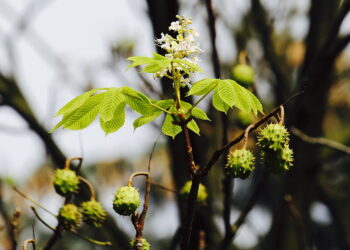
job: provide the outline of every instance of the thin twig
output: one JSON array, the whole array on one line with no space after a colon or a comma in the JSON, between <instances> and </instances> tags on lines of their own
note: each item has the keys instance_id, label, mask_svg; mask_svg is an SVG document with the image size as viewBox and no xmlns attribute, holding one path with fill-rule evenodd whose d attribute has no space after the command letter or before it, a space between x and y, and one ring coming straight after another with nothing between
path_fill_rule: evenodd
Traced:
<instances>
[{"instance_id":1,"label":"thin twig","mask_svg":"<svg viewBox=\"0 0 350 250\"><path fill-rule=\"evenodd\" d=\"M82 159L83 161L82 157L75 157L71 158L68 158L66 161L64 169L69 169L72 161L76 160L80 161L79 162L77 166L77 169L79 169L82 163Z\"/></svg>"},{"instance_id":2,"label":"thin twig","mask_svg":"<svg viewBox=\"0 0 350 250\"><path fill-rule=\"evenodd\" d=\"M143 175L147 177L149 176L149 172L134 172L134 173L130 175L128 182L128 186L132 186L133 179L137 176Z\"/></svg>"},{"instance_id":3,"label":"thin twig","mask_svg":"<svg viewBox=\"0 0 350 250\"><path fill-rule=\"evenodd\" d=\"M149 181L151 184L152 185L160 189L174 193L179 193L178 191L167 187L162 185L163 184L160 184L150 179Z\"/></svg>"},{"instance_id":4,"label":"thin twig","mask_svg":"<svg viewBox=\"0 0 350 250\"><path fill-rule=\"evenodd\" d=\"M85 236L74 230L70 230L70 232L72 232L74 234L87 241L97 245L107 246L111 246L112 244L111 242L107 241L101 241L95 240Z\"/></svg>"},{"instance_id":5,"label":"thin twig","mask_svg":"<svg viewBox=\"0 0 350 250\"><path fill-rule=\"evenodd\" d=\"M34 214L40 222L48 228L53 231L55 231L55 229L46 223L39 215L35 208L36 207L31 206L30 208L31 208Z\"/></svg>"},{"instance_id":6,"label":"thin twig","mask_svg":"<svg viewBox=\"0 0 350 250\"><path fill-rule=\"evenodd\" d=\"M285 114L284 107L282 106L280 106L280 114L279 121L279 125L283 125L285 120Z\"/></svg>"},{"instance_id":7,"label":"thin twig","mask_svg":"<svg viewBox=\"0 0 350 250\"><path fill-rule=\"evenodd\" d=\"M259 196L263 189L262 187L266 181L268 175L266 171L265 171L263 175L259 181L256 185L254 190L248 201L246 205L235 222L231 227L231 233L224 238L220 245L219 249L223 250L227 249L230 245L231 241L233 240L239 229L241 227L245 220L247 216L256 203Z\"/></svg>"},{"instance_id":8,"label":"thin twig","mask_svg":"<svg viewBox=\"0 0 350 250\"><path fill-rule=\"evenodd\" d=\"M334 141L333 140L321 137L311 137L305 134L301 131L298 129L294 127L292 127L291 130L292 133L303 141L312 144L321 145L327 147L328 147L346 154L350 154L350 147L347 146L338 142Z\"/></svg>"},{"instance_id":9,"label":"thin twig","mask_svg":"<svg viewBox=\"0 0 350 250\"><path fill-rule=\"evenodd\" d=\"M245 149L246 149L247 144L248 140L249 133L254 126L253 125L249 125L246 129L244 133L243 143L244 143L242 148Z\"/></svg>"},{"instance_id":10,"label":"thin twig","mask_svg":"<svg viewBox=\"0 0 350 250\"><path fill-rule=\"evenodd\" d=\"M12 187L12 189L20 195L34 204L38 207L50 214L54 216L55 217L57 217L57 215L52 212L36 201L32 199L25 194L20 191L15 187Z\"/></svg>"},{"instance_id":11,"label":"thin twig","mask_svg":"<svg viewBox=\"0 0 350 250\"><path fill-rule=\"evenodd\" d=\"M23 250L27 250L27 248L28 250L27 245L31 243L33 246L34 249L35 245L35 240L33 239L27 239L23 244Z\"/></svg>"},{"instance_id":12,"label":"thin twig","mask_svg":"<svg viewBox=\"0 0 350 250\"><path fill-rule=\"evenodd\" d=\"M78 179L84 183L88 188L90 192L90 198L91 200L95 200L95 192L93 187L91 183L87 180L81 176L78 176Z\"/></svg>"},{"instance_id":13,"label":"thin twig","mask_svg":"<svg viewBox=\"0 0 350 250\"><path fill-rule=\"evenodd\" d=\"M299 210L296 206L291 195L288 194L284 196L284 199L287 205L287 207L289 211L295 222L296 228L296 232L298 236L299 245L300 249L305 250L307 250L312 249L307 246L306 235L306 231L305 226L303 221L302 216Z\"/></svg>"},{"instance_id":14,"label":"thin twig","mask_svg":"<svg viewBox=\"0 0 350 250\"><path fill-rule=\"evenodd\" d=\"M244 137L244 132L242 132L239 136L234 139L221 148L215 151L207 164L201 171L201 175L207 175L213 165L217 162L221 155L225 153L228 149L240 142ZM285 102L276 108L268 114L261 118L260 120L253 124L253 126L250 130L250 131L254 131L255 130L273 116L279 111L281 106L283 106L287 104L296 97L304 93L304 89L288 98Z\"/></svg>"}]
</instances>

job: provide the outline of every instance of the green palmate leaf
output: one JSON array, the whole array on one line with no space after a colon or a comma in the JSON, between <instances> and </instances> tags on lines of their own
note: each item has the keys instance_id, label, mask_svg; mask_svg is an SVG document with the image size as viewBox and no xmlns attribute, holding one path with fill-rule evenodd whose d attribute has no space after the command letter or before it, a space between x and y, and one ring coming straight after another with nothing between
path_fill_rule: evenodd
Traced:
<instances>
[{"instance_id":1,"label":"green palmate leaf","mask_svg":"<svg viewBox=\"0 0 350 250\"><path fill-rule=\"evenodd\" d=\"M112 117L112 119L108 120L106 120L102 119L102 115L100 118L100 125L104 132L107 134L115 132L123 126L125 122L125 102L121 104L120 103L119 108L116 109Z\"/></svg>"},{"instance_id":2,"label":"green palmate leaf","mask_svg":"<svg viewBox=\"0 0 350 250\"><path fill-rule=\"evenodd\" d=\"M161 60L157 61L154 61L150 63L146 66L145 66L141 72L150 73L155 73L169 67L169 66L171 62L170 60Z\"/></svg>"},{"instance_id":3,"label":"green palmate leaf","mask_svg":"<svg viewBox=\"0 0 350 250\"><path fill-rule=\"evenodd\" d=\"M99 112L100 106L101 108L101 103L104 97L105 93L101 93L90 97L86 102L85 100L84 104L77 109L70 113L64 115L61 122L53 129L56 129L61 126L63 126L63 128L67 128L73 130L77 130L82 129L86 127L95 119Z\"/></svg>"},{"instance_id":4,"label":"green palmate leaf","mask_svg":"<svg viewBox=\"0 0 350 250\"><path fill-rule=\"evenodd\" d=\"M156 108L155 107L154 113L149 115L146 115L142 116L135 120L133 124L134 128L135 129L148 123L152 121L162 114L163 112L163 111ZM173 105L174 101L173 99L169 99L165 100L151 100L152 104L156 105L156 106L161 108L165 110L169 109L172 105Z\"/></svg>"},{"instance_id":5,"label":"green palmate leaf","mask_svg":"<svg viewBox=\"0 0 350 250\"><path fill-rule=\"evenodd\" d=\"M165 100L151 100L152 103L159 107L164 108L162 109L167 109L171 107L174 103L174 100L172 99L167 99Z\"/></svg>"},{"instance_id":6,"label":"green palmate leaf","mask_svg":"<svg viewBox=\"0 0 350 250\"><path fill-rule=\"evenodd\" d=\"M174 139L176 135L180 133L182 130L182 128L180 126L173 123L174 121L173 117L171 115L167 114L165 118L164 122L161 129L164 134L170 136Z\"/></svg>"},{"instance_id":7,"label":"green palmate leaf","mask_svg":"<svg viewBox=\"0 0 350 250\"><path fill-rule=\"evenodd\" d=\"M207 94L214 89L217 85L219 81L219 79L204 79L194 83L191 88L187 94L187 96L192 95L203 95Z\"/></svg>"},{"instance_id":8,"label":"green palmate leaf","mask_svg":"<svg viewBox=\"0 0 350 250\"><path fill-rule=\"evenodd\" d=\"M190 120L192 121L188 122L187 127L192 131L198 135L200 135L200 130L197 124L194 120Z\"/></svg>"},{"instance_id":9,"label":"green palmate leaf","mask_svg":"<svg viewBox=\"0 0 350 250\"><path fill-rule=\"evenodd\" d=\"M235 102L235 98L238 96L233 86L230 82L222 80L220 80L217 87L217 92L221 100L229 106L231 107L233 106Z\"/></svg>"},{"instance_id":10,"label":"green palmate leaf","mask_svg":"<svg viewBox=\"0 0 350 250\"><path fill-rule=\"evenodd\" d=\"M133 62L129 65L128 69L132 67L139 66L145 64L147 64L146 65L141 72L151 73L155 73L159 71L169 67L172 61L172 59L168 58L165 57L156 53L153 53L153 58L147 57L137 57L139 56L134 57L130 57L127 59Z\"/></svg>"},{"instance_id":11,"label":"green palmate leaf","mask_svg":"<svg viewBox=\"0 0 350 250\"><path fill-rule=\"evenodd\" d=\"M219 111L226 113L227 111L230 107L231 106L227 105L224 101L223 102L219 96L218 91L219 90L215 89L212 97L212 103L215 109L217 109Z\"/></svg>"},{"instance_id":12,"label":"green palmate leaf","mask_svg":"<svg viewBox=\"0 0 350 250\"><path fill-rule=\"evenodd\" d=\"M126 58L130 61L132 61L132 62L128 67L127 69L138 66L145 64L147 64L153 61L153 58L147 57L137 56L132 57Z\"/></svg>"},{"instance_id":13,"label":"green palmate leaf","mask_svg":"<svg viewBox=\"0 0 350 250\"><path fill-rule=\"evenodd\" d=\"M250 91L243 87L233 80L227 79L228 80L223 80L220 82L224 82L227 84L231 84L234 90L234 95L232 96L233 102L233 106L234 106L241 110L246 112L250 112L252 111L255 115L259 112L263 113L263 109L261 104L259 100Z\"/></svg>"},{"instance_id":14,"label":"green palmate leaf","mask_svg":"<svg viewBox=\"0 0 350 250\"><path fill-rule=\"evenodd\" d=\"M188 67L192 71L196 71L202 73L204 73L204 71L197 65L185 60L179 59L173 59L172 61L176 63L181 64L179 65L183 67L181 68L185 68Z\"/></svg>"},{"instance_id":15,"label":"green palmate leaf","mask_svg":"<svg viewBox=\"0 0 350 250\"><path fill-rule=\"evenodd\" d=\"M205 112L206 111L204 111L201 109L197 107L194 107L191 112L191 115L196 118L198 119L205 120L210 120Z\"/></svg>"},{"instance_id":16,"label":"green palmate leaf","mask_svg":"<svg viewBox=\"0 0 350 250\"><path fill-rule=\"evenodd\" d=\"M158 111L159 110L155 108L150 105L151 103L151 99L150 99L146 96L140 92L132 89L128 87L122 87L120 92L124 95L126 103L129 105L132 110L140 114L145 115L152 115L153 113Z\"/></svg>"},{"instance_id":17,"label":"green palmate leaf","mask_svg":"<svg viewBox=\"0 0 350 250\"><path fill-rule=\"evenodd\" d=\"M124 96L118 88L110 88L109 90L105 92L105 96L103 101L101 105L100 115L102 120L106 122L113 119L116 113L119 113L124 112L125 104L125 100Z\"/></svg>"},{"instance_id":18,"label":"green palmate leaf","mask_svg":"<svg viewBox=\"0 0 350 250\"><path fill-rule=\"evenodd\" d=\"M84 104L84 102L96 92L100 90L102 90L105 88L96 88L82 94L76 97L63 106L55 115L56 116L57 116L69 113L80 107L80 106Z\"/></svg>"},{"instance_id":19,"label":"green palmate leaf","mask_svg":"<svg viewBox=\"0 0 350 250\"><path fill-rule=\"evenodd\" d=\"M153 115L147 116L142 116L136 119L133 123L134 129L135 129L148 123L152 121L162 114L161 110L160 112L154 113Z\"/></svg>"}]
</instances>

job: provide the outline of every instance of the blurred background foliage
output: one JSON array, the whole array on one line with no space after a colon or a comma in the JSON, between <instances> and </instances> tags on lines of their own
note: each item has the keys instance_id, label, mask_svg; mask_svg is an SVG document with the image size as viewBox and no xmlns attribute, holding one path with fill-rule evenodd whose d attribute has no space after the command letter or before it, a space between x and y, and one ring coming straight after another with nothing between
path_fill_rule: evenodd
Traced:
<instances>
[{"instance_id":1,"label":"blurred background foliage","mask_svg":"<svg viewBox=\"0 0 350 250\"><path fill-rule=\"evenodd\" d=\"M225 184L221 163L214 167L204 181L209 191L208 201L197 210L190 249L216 249L225 236L223 216L223 191L232 198L230 212L231 225L245 211L249 211L232 244L228 244L227 249L263 249L276 250L315 249L350 249L350 181L349 177L350 111L350 59L348 45L350 38L349 0L286 0L282 1L266 0L218 0L213 2L201 0L151 0L103 2L93 1L75 3L76 37L92 23L91 29L104 28L98 21L104 14L102 7L91 10L92 6L106 5L112 15L120 16L119 23L111 29L100 60L95 61L81 55L65 53L55 48L53 33L37 32L34 28L44 22L44 18L36 20L37 16L62 11L55 25L65 22L65 13L73 8L70 1L49 0L16 1L0 0L0 19L12 24L0 26L0 118L0 134L7 134L0 142L2 149L11 148L11 158L23 159L26 163L41 157L27 174L25 164L6 162L4 154L0 159L1 169L17 168L17 175L27 178L13 178L2 171L0 186L0 249L15 249L15 238L19 248L24 240L33 237L34 230L38 248L44 245L52 233L36 220L30 208L30 202L22 198L11 189L12 184L55 213L63 201L54 191L51 180L54 168L63 167L66 155L75 156L89 146L83 157L91 159L84 163L81 172L93 183L99 198L111 214L102 230L84 227L79 230L82 234L101 240L113 241L113 249L127 249L129 240L134 235L130 221L113 213L111 198L117 187L126 184L128 176L134 171L146 169L152 145L158 136L159 121L138 133L144 135L139 139L129 141L128 136L111 138L120 142L106 157L104 143L97 138L104 135L95 133L83 141L72 143L69 139L74 132L64 132L66 136L54 138L46 132L52 127L54 111L71 97L91 88L111 84L131 85L155 99L171 95L169 81L158 82L146 75L138 75L132 70L125 72L127 57L135 55L149 56L155 48L153 39L168 31L167 27L178 13L194 18L194 25L201 34L201 44L205 51L200 63L210 77L214 77L216 69L212 62L213 50L207 8L211 6L214 10L216 25L216 43L222 78L231 78L232 67L237 64L240 51L245 51L256 74L253 90L261 98L266 113L299 91L306 91L286 106L286 125L292 132L291 144L295 154L295 166L284 176L265 176L260 163L253 178L245 181L236 180ZM161 137L154 152L151 175L154 182L170 190L153 185L151 195L151 204L145 227L145 236L154 249L175 249L180 222L184 219L184 197L177 192L189 178L181 135L174 139ZM219 115L206 104L212 122L200 122L202 136L191 135L197 162L203 166L221 142L221 121ZM23 72L30 61L23 62L26 51L18 45L24 41L31 45L35 52L55 73L52 82L55 86L44 99L40 100L41 85L35 82L46 74L45 69L34 76ZM235 111L229 111L229 138L233 138L257 118ZM108 247L95 246L66 232L53 249L103 249ZM72 42L95 51L84 38L73 40L70 32L60 33L68 48ZM11 146L10 136L22 138L29 130L37 136L29 144L19 139ZM15 237L12 230L16 208L21 211ZM27 157L26 152L43 145L45 149L36 156ZM50 215L40 210L41 217L54 227L56 222ZM90 23L78 21L84 12L97 14L88 16ZM256 138L252 136L248 144L253 147ZM143 182L135 184L143 191ZM128 32L128 28L136 31L132 36ZM10 115L16 117L12 125ZM118 150L131 152L126 155ZM246 210L252 200L253 206ZM106 144L112 148L116 144ZM68 95L59 94L70 91Z\"/></svg>"}]
</instances>

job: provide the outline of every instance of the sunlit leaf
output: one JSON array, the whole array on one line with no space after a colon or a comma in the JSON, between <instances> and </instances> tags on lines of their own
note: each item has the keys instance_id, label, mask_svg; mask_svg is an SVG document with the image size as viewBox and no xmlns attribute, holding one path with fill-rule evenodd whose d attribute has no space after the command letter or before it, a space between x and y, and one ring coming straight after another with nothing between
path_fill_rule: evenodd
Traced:
<instances>
[{"instance_id":1,"label":"sunlit leaf","mask_svg":"<svg viewBox=\"0 0 350 250\"><path fill-rule=\"evenodd\" d=\"M193 83L193 84L191 88L187 94L187 96L194 95L203 95L207 94L214 89L217 85L219 81L219 79L204 79Z\"/></svg>"}]
</instances>

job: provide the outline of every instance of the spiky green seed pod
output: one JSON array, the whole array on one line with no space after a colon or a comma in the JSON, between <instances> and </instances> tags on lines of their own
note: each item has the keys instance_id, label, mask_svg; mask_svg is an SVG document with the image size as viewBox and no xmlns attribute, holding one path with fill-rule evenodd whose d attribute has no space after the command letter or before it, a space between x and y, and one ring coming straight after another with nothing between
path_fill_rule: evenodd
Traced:
<instances>
[{"instance_id":1,"label":"spiky green seed pod","mask_svg":"<svg viewBox=\"0 0 350 250\"><path fill-rule=\"evenodd\" d=\"M289 140L289 133L286 128L282 125L276 124L268 124L266 127L261 130L258 136L258 145L261 146L263 150L267 150L270 149L274 151L281 150L283 149L286 144L288 144Z\"/></svg>"},{"instance_id":2,"label":"spiky green seed pod","mask_svg":"<svg viewBox=\"0 0 350 250\"><path fill-rule=\"evenodd\" d=\"M62 225L65 230L69 230L76 229L81 224L82 218L83 217L78 208L78 207L73 204L67 204L60 208L58 218L59 221Z\"/></svg>"},{"instance_id":3,"label":"spiky green seed pod","mask_svg":"<svg viewBox=\"0 0 350 250\"><path fill-rule=\"evenodd\" d=\"M69 169L56 169L53 181L54 185L54 187L57 193L63 196L74 193L77 193L79 186L79 180L75 172Z\"/></svg>"},{"instance_id":4,"label":"spiky green seed pod","mask_svg":"<svg viewBox=\"0 0 350 250\"><path fill-rule=\"evenodd\" d=\"M116 192L113 202L113 207L116 212L121 215L127 216L132 215L140 204L141 203L139 193L134 187L124 186L125 187L120 187Z\"/></svg>"},{"instance_id":5,"label":"spiky green seed pod","mask_svg":"<svg viewBox=\"0 0 350 250\"><path fill-rule=\"evenodd\" d=\"M240 84L244 86L248 86L254 83L254 70L249 65L243 64L237 64L239 65L234 66L232 70L232 75L234 80L238 82Z\"/></svg>"},{"instance_id":6,"label":"spiky green seed pod","mask_svg":"<svg viewBox=\"0 0 350 250\"><path fill-rule=\"evenodd\" d=\"M228 154L227 159L226 169L229 174L233 177L242 178L240 179L245 179L251 176L253 171L255 168L254 164L255 162L255 158L252 152L248 150L244 149L240 149L232 151Z\"/></svg>"},{"instance_id":7,"label":"spiky green seed pod","mask_svg":"<svg viewBox=\"0 0 350 250\"><path fill-rule=\"evenodd\" d=\"M80 210L83 216L83 221L86 223L96 227L101 227L102 224L106 218L106 212L102 205L98 202L94 200L92 200L81 203Z\"/></svg>"},{"instance_id":8,"label":"spiky green seed pod","mask_svg":"<svg viewBox=\"0 0 350 250\"><path fill-rule=\"evenodd\" d=\"M277 174L281 174L289 170L290 168L293 164L293 152L291 148L290 150L289 144L285 145L283 149L275 151L271 150L263 151L262 153L262 157L265 163L265 166L273 173Z\"/></svg>"},{"instance_id":9,"label":"spiky green seed pod","mask_svg":"<svg viewBox=\"0 0 350 250\"><path fill-rule=\"evenodd\" d=\"M147 241L146 239L142 238L141 242L142 244L142 250L150 250L150 245ZM132 239L134 240L131 240L130 244L131 248L131 250L138 250L137 245L134 243L136 243L136 239Z\"/></svg>"},{"instance_id":10,"label":"spiky green seed pod","mask_svg":"<svg viewBox=\"0 0 350 250\"><path fill-rule=\"evenodd\" d=\"M205 202L208 196L207 190L205 186L204 185L200 183L199 185L197 199L198 202ZM192 181L187 181L184 185L180 191L180 193L185 195L189 195L192 184Z\"/></svg>"}]
</instances>

